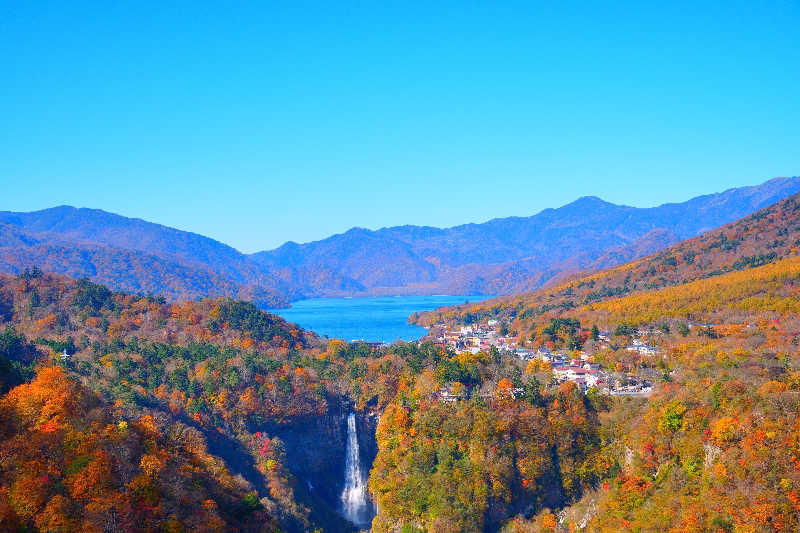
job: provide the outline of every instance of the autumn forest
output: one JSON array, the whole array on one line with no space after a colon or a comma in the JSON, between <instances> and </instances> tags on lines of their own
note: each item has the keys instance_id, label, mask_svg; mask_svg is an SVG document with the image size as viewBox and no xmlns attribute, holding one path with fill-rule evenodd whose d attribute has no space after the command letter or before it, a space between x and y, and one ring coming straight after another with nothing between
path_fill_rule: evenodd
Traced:
<instances>
[{"instance_id":1,"label":"autumn forest","mask_svg":"<svg viewBox=\"0 0 800 533\"><path fill-rule=\"evenodd\" d=\"M792 196L735 222L622 266L565 277L537 291L415 315L410 320L431 327L428 339L384 345L326 339L242 300L219 297L169 301L159 296L114 291L102 285L46 272L34 265L0 280L0 529L6 531L357 531L339 511L348 413L356 413L361 460L368 472L368 492L377 509L370 528L378 533L630 531L764 532L800 529L800 300L800 196ZM436 341L440 331L486 323L529 353L564 353L621 379L647 381L650 393L623 395L557 378L552 364L495 348L458 350ZM630 350L628 346L652 346L653 353Z\"/></svg>"}]
</instances>

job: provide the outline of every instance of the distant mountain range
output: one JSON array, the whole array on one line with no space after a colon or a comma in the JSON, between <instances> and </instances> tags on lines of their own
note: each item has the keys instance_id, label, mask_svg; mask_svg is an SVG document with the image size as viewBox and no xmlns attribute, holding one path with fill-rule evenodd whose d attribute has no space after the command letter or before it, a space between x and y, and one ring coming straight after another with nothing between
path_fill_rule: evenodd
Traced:
<instances>
[{"instance_id":1,"label":"distant mountain range","mask_svg":"<svg viewBox=\"0 0 800 533\"><path fill-rule=\"evenodd\" d=\"M461 322L490 318L519 316L524 321L553 310L562 312L614 298L640 293L646 293L761 266L797 256L800 245L800 192L768 206L742 218L644 257L608 268L574 274L560 283L529 292L502 296L479 302L440 308L429 312L413 313L410 322L428 327L438 323ZM529 324L516 331L528 331ZM727 295L729 301L734 299L729 291Z\"/></svg>"},{"instance_id":2,"label":"distant mountain range","mask_svg":"<svg viewBox=\"0 0 800 533\"><path fill-rule=\"evenodd\" d=\"M214 295L223 295L251 300L265 306L282 305L300 294L254 262L246 255L213 239L137 219L128 218L99 210L63 206L29 213L0 212L0 271L16 273L35 264L43 270L78 277L85 277L118 290L165 295L169 299L186 299Z\"/></svg>"},{"instance_id":3,"label":"distant mountain range","mask_svg":"<svg viewBox=\"0 0 800 533\"><path fill-rule=\"evenodd\" d=\"M745 216L800 191L800 177L773 179L757 186L739 188L651 208L637 208L612 204L595 197L584 197L557 209L546 209L533 216L500 218L479 224L467 224L445 229L411 225L371 230L355 228L319 241L303 244L289 242L276 249L248 255L222 243L200 235L98 210L64 206L28 213L0 212L0 272L17 273L35 264L43 270L90 279L124 291L160 294L170 299L222 295L251 300L263 306L277 306L302 297L451 293L507 294L531 290L581 270L609 267L642 257Z\"/></svg>"}]
</instances>

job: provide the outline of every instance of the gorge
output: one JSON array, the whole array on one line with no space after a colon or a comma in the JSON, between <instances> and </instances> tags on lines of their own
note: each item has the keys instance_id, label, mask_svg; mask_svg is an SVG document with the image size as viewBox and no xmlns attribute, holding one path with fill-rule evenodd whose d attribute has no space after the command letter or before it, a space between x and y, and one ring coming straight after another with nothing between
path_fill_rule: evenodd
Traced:
<instances>
[{"instance_id":1,"label":"gorge","mask_svg":"<svg viewBox=\"0 0 800 533\"><path fill-rule=\"evenodd\" d=\"M378 413L371 409L359 410L344 398L330 398L327 411L318 416L280 426L263 427L283 442L286 452L286 467L295 480L294 491L296 501L310 510L310 522L316 524L325 524L325 532L349 533L367 528L376 511L367 493L367 478L378 450L375 435L377 425ZM291 531L304 531L297 527Z\"/></svg>"}]
</instances>

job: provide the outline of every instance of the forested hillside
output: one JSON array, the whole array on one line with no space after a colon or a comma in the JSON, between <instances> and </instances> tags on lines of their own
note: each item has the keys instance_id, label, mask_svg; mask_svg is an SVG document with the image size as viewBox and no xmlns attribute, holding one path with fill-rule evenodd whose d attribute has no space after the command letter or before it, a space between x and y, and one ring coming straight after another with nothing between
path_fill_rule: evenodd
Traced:
<instances>
[{"instance_id":1,"label":"forested hillside","mask_svg":"<svg viewBox=\"0 0 800 533\"><path fill-rule=\"evenodd\" d=\"M646 400L619 397L608 412L601 414L598 430L602 442L599 453L611 466L602 480L573 505L528 519L521 517L507 525L507 531L566 531L576 527L589 531L795 531L798 527L800 475L796 466L800 433L796 415L800 402L800 370L798 304L800 262L794 257L759 267L673 287L584 306L558 316L576 320L582 325L597 325L616 333L610 347L597 351L594 359L610 367L632 371L652 369L662 376L654 394ZM623 349L633 332L642 333L662 354L656 357L640 356ZM706 325L687 327L695 320L709 321Z\"/></svg>"},{"instance_id":2,"label":"forested hillside","mask_svg":"<svg viewBox=\"0 0 800 533\"><path fill-rule=\"evenodd\" d=\"M531 360L522 374L498 381L491 394L453 401L435 400L440 381L423 373L387 408L378 430L379 451L370 483L382 510L373 525L377 531L397 531L398 521L409 531L573 531L791 531L800 526L796 458L800 432L795 416L800 405L800 320L800 258L790 257L765 265L676 286L597 302L566 311L550 310L536 316L532 335L539 343L585 350L591 361L622 375L642 375L654 381L655 391L650 397L606 396L591 388L584 395L572 381L550 387L547 369ZM445 380L467 388L485 383L468 369L485 355L462 354ZM656 355L643 355L626 349L635 336L657 347ZM610 343L592 341L591 329L609 330ZM565 337L577 332L574 342Z\"/></svg>"},{"instance_id":3,"label":"forested hillside","mask_svg":"<svg viewBox=\"0 0 800 533\"><path fill-rule=\"evenodd\" d=\"M130 417L102 400L58 367L51 366L41 370L31 383L16 387L0 401L0 454L3 458L0 474L0 526L5 531L23 531L30 527L40 531L129 531L133 530L214 531L277 531L277 525L259 506L254 492L231 476L219 459L209 455L202 435L191 428L174 426L165 431L151 416Z\"/></svg>"},{"instance_id":4,"label":"forested hillside","mask_svg":"<svg viewBox=\"0 0 800 533\"><path fill-rule=\"evenodd\" d=\"M800 199L796 195L729 225L627 265L579 277L536 293L424 315L431 323L489 325L522 348L560 351L598 367L619 384L647 381L647 392L628 395L558 378L548 362L495 349L455 350L430 342L375 346L322 339L244 301L220 298L171 303L162 298L113 291L84 279L75 280L29 268L17 275L0 277L0 411L0 527L10 530L214 530L355 531L340 513L348 413L356 413L362 462L372 465L368 487L380 510L372 523L373 531L398 533L480 531L785 531L800 528L799 428L796 419L800 394L800 255Z\"/></svg>"},{"instance_id":5,"label":"forested hillside","mask_svg":"<svg viewBox=\"0 0 800 533\"><path fill-rule=\"evenodd\" d=\"M742 220L629 265L575 279L560 286L524 296L447 310L421 317L432 322L473 323L495 320L522 344L533 349L570 349L590 354L589 360L626 377L645 376L655 384L651 396L606 396L593 427L596 440L588 465L600 465L597 479L582 482L583 493L574 503L533 512L528 508L504 526L506 532L551 531L793 531L799 527L797 448L800 431L795 416L800 405L799 302L800 258L796 255L800 233L800 204L795 196ZM654 347L654 351L643 353L631 348L633 340ZM528 370L541 375L539 364L530 363ZM598 398L591 388L585 398Z\"/></svg>"},{"instance_id":6,"label":"forested hillside","mask_svg":"<svg viewBox=\"0 0 800 533\"><path fill-rule=\"evenodd\" d=\"M1 444L10 459L0 464L0 489L9 495L9 506L3 508L2 523L45 530L58 519L66 531L80 522L89 530L116 520L134 520L139 510L158 509L147 516L155 528L181 524L189 530L205 518L191 513L192 500L208 509L208 523L227 529L253 530L278 526L287 531L353 531L337 509L344 468L344 416L350 409L359 413L367 464L371 445L380 454L371 482L381 505L391 509L389 494L403 507L408 493L439 495L439 504L420 503L433 521L471 527L497 528L522 507L540 508L540 502L564 503L581 494L581 485L594 477L581 466L596 446L596 407L574 391L548 392L495 352L470 359L429 344L399 344L384 349L321 339L243 302L218 298L172 305L157 298L114 293L103 286L29 270L18 276L0 278L0 301L4 323L2 363L4 389L12 387L3 401L13 425L5 426ZM457 458L468 441L483 455L422 478L398 492L408 482L391 470L378 449L398 431L401 445L417 431L426 457L446 441ZM437 405L434 393L457 378L470 388L486 391L487 398L456 417L446 440L429 424L452 416L449 407ZM585 422L571 429L571 438L552 437L553 454L535 455L522 462L536 438L511 420L520 412L531 418L525 427L544 429L570 425L580 412ZM439 491L466 467L472 474L471 489L477 499L456 515L439 516L453 495ZM91 498L71 487L75 478L100 475L104 492L91 492ZM524 404L509 400L508 387L525 381L528 393ZM497 426L468 437L472 418ZM46 439L50 461L35 467L29 462L42 451ZM546 407L553 394L562 394L567 410ZM369 417L381 413L381 420L408 424L396 427L384 421L377 432ZM32 482L39 483L28 501L19 487ZM73 452L74 431L82 432L87 442ZM528 444L508 442L524 430ZM180 466L184 460L197 465L194 475ZM46 470L49 481L25 476ZM154 431L165 438L149 445ZM235 487L219 496L215 487ZM394 453L418 453L400 446ZM68 397L80 403L61 405ZM191 496L181 492L191 485Z\"/></svg>"},{"instance_id":7,"label":"forested hillside","mask_svg":"<svg viewBox=\"0 0 800 533\"><path fill-rule=\"evenodd\" d=\"M265 354L279 358L310 349L317 339L247 303L220 299L171 306L159 298L113 293L102 285L45 274L34 268L19 276L0 278L0 302L6 323L2 337L0 364L4 388L33 379L12 389L2 401L7 415L1 442L10 459L0 464L2 487L9 499L0 519L8 528L29 526L44 531L157 529L275 531L279 525L304 531L308 526L308 511L293 502L290 477L282 460L283 444L248 434L243 421L256 410L279 418L324 409L324 399L309 393L307 399L290 384L271 396L269 404L256 403L253 375L253 353L262 352L261 365L282 366ZM264 451L259 471L254 465L260 445ZM250 411L238 409L238 403L254 406ZM252 465L243 474L241 464ZM239 372L251 372L245 379Z\"/></svg>"}]
</instances>

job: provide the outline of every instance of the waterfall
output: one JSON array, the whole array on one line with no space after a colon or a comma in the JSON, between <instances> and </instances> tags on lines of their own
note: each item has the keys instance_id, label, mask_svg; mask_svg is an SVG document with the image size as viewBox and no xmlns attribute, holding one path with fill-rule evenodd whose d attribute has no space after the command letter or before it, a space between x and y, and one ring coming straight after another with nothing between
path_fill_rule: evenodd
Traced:
<instances>
[{"instance_id":1,"label":"waterfall","mask_svg":"<svg viewBox=\"0 0 800 533\"><path fill-rule=\"evenodd\" d=\"M366 526L370 523L373 512L373 508L368 498L366 482L362 474L357 435L356 418L354 413L349 413L347 420L347 430L346 457L344 481L344 487L341 495L343 516L358 526Z\"/></svg>"}]
</instances>

